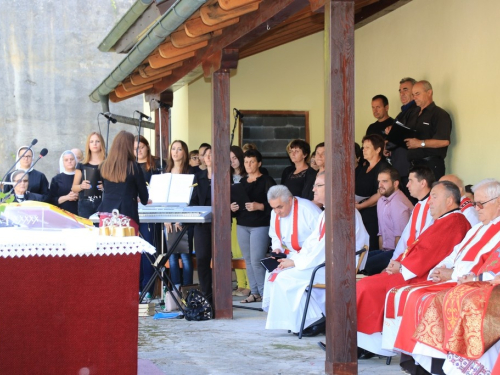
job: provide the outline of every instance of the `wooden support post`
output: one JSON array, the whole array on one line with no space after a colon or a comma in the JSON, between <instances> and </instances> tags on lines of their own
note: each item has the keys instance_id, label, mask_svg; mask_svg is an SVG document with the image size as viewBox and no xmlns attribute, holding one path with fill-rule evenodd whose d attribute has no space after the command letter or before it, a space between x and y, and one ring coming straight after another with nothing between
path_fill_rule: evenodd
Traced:
<instances>
[{"instance_id":1,"label":"wooden support post","mask_svg":"<svg viewBox=\"0 0 500 375\"><path fill-rule=\"evenodd\" d=\"M354 0L325 0L325 75L326 83L325 102L326 194L326 247L326 350L325 373L330 374L357 374L357 331L355 269L355 226L354 203L354 21L355 5Z\"/></svg>"},{"instance_id":2,"label":"wooden support post","mask_svg":"<svg viewBox=\"0 0 500 375\"><path fill-rule=\"evenodd\" d=\"M230 146L229 142L230 136L230 69L220 69L212 74L212 166L213 171L212 182L212 212L213 290L213 298L215 306L215 319L232 319L233 315L232 300L231 251L231 219L229 207L230 185Z\"/></svg>"},{"instance_id":3,"label":"wooden support post","mask_svg":"<svg viewBox=\"0 0 500 375\"><path fill-rule=\"evenodd\" d=\"M161 156L164 160L168 160L168 153L170 141L169 136L170 122L169 114L169 110L173 105L173 91L166 91L161 93L158 100L163 104L159 108L155 110L155 156L159 157ZM160 123L159 119L161 115L161 147L162 151L160 154ZM148 97L145 99L153 99ZM165 170L167 165L164 165Z\"/></svg>"}]
</instances>

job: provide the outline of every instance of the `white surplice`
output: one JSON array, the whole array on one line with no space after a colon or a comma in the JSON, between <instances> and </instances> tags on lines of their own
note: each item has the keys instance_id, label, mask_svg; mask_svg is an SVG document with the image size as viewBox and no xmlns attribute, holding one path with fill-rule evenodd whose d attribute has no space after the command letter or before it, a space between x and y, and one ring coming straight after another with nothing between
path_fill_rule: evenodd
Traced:
<instances>
[{"instance_id":1,"label":"white surplice","mask_svg":"<svg viewBox=\"0 0 500 375\"><path fill-rule=\"evenodd\" d=\"M304 243L300 252L294 256L295 267L289 268L279 273L274 282L268 282L264 289L263 309L268 312L266 324L266 329L283 329L295 332L299 331L305 304L306 296L305 291L310 281L312 270L325 261L325 235L320 239L321 227L324 223L324 211L319 217L313 231ZM309 304L305 325L307 327L320 319L325 314L325 291L314 289ZM360 249L369 243L369 237L363 225L359 212L356 209L356 249ZM316 272L315 283L325 283L325 268L323 267Z\"/></svg>"}]
</instances>

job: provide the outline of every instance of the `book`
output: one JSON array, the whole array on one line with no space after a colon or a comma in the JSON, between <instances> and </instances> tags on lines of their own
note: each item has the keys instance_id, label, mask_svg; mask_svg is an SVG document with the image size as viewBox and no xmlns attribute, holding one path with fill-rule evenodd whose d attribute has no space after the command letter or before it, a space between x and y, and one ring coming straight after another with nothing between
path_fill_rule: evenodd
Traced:
<instances>
[{"instance_id":1,"label":"book","mask_svg":"<svg viewBox=\"0 0 500 375\"><path fill-rule=\"evenodd\" d=\"M395 121L387 137L388 141L398 146L403 147L407 149L406 143L404 140L408 138L417 138L416 130L410 128L398 121Z\"/></svg>"},{"instance_id":2,"label":"book","mask_svg":"<svg viewBox=\"0 0 500 375\"><path fill-rule=\"evenodd\" d=\"M152 175L149 187L149 197L153 203L152 205L161 205L170 204L182 206L187 206L190 201L193 189L194 174L176 174L166 173L162 174Z\"/></svg>"}]
</instances>

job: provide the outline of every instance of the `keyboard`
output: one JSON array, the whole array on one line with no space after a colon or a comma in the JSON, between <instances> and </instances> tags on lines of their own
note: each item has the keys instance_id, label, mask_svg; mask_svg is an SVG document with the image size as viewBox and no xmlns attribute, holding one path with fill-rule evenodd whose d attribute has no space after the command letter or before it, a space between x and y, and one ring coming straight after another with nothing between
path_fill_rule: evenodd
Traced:
<instances>
[{"instance_id":1,"label":"keyboard","mask_svg":"<svg viewBox=\"0 0 500 375\"><path fill-rule=\"evenodd\" d=\"M174 206L162 206L158 205L154 206L145 206L139 205L139 219L141 223L163 223L167 222L174 223L210 223L212 219L212 210L211 206L188 206L184 207ZM96 213L89 218L94 222L99 222L99 218Z\"/></svg>"}]
</instances>

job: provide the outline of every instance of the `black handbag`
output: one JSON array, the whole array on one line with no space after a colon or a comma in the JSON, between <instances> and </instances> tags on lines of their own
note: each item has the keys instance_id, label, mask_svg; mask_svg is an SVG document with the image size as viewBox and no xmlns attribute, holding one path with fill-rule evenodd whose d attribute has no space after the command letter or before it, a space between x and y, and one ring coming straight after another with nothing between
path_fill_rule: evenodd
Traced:
<instances>
[{"instance_id":1,"label":"black handbag","mask_svg":"<svg viewBox=\"0 0 500 375\"><path fill-rule=\"evenodd\" d=\"M213 318L213 310L211 305L205 297L202 292L196 289L194 289L189 291L186 300L186 305L185 312L184 316L186 320L191 321L198 321L209 320Z\"/></svg>"}]
</instances>

